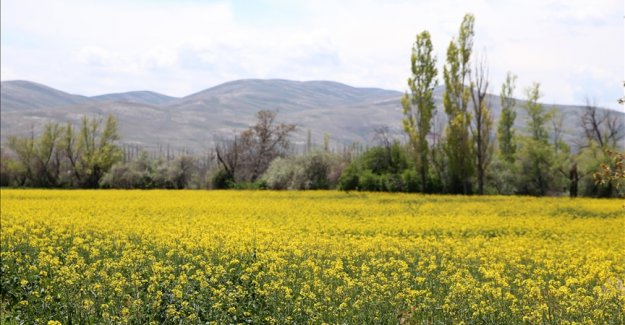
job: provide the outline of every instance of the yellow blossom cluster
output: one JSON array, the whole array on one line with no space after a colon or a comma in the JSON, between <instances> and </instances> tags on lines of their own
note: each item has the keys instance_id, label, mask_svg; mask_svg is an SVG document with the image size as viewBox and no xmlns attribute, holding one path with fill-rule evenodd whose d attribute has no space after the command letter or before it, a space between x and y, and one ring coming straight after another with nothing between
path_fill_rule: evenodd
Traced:
<instances>
[{"instance_id":1,"label":"yellow blossom cluster","mask_svg":"<svg viewBox=\"0 0 625 325\"><path fill-rule=\"evenodd\" d=\"M129 323L154 324L241 323L264 324L314 323L393 324L431 323L552 324L625 324L625 214L617 200L515 197L476 197L377 193L237 191L163 191L1 190L1 299L2 323L55 324L84 323L112 324Z\"/></svg>"}]
</instances>

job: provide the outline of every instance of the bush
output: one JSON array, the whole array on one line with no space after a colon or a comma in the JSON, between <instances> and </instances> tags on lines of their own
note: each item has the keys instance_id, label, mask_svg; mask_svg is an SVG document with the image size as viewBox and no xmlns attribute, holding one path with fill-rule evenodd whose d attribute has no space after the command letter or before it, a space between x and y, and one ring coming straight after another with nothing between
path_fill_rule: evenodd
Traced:
<instances>
[{"instance_id":1,"label":"bush","mask_svg":"<svg viewBox=\"0 0 625 325\"><path fill-rule=\"evenodd\" d=\"M348 191L351 190L374 191L405 192L416 192L419 188L419 178L404 147L397 142L388 147L375 147L368 150L360 157L352 162L343 172L339 180L339 189Z\"/></svg>"},{"instance_id":2,"label":"bush","mask_svg":"<svg viewBox=\"0 0 625 325\"><path fill-rule=\"evenodd\" d=\"M341 174L339 170L342 166L339 156L323 151L315 151L298 157L277 158L272 162L262 178L268 188L280 190L287 189L301 190L314 189L327 189L335 187L338 180L336 175Z\"/></svg>"},{"instance_id":3,"label":"bush","mask_svg":"<svg viewBox=\"0 0 625 325\"><path fill-rule=\"evenodd\" d=\"M346 168L345 168L343 172L339 178L338 184L338 188L345 191L355 190L359 190L359 176L360 170L357 165L352 163Z\"/></svg>"},{"instance_id":4,"label":"bush","mask_svg":"<svg viewBox=\"0 0 625 325\"><path fill-rule=\"evenodd\" d=\"M212 177L211 182L211 188L214 189L228 189L233 188L234 184L234 180L232 175L224 169L218 169Z\"/></svg>"},{"instance_id":5,"label":"bush","mask_svg":"<svg viewBox=\"0 0 625 325\"><path fill-rule=\"evenodd\" d=\"M401 175L402 182L404 192L418 192L420 188L420 178L416 170L412 169L405 169Z\"/></svg>"},{"instance_id":6,"label":"bush","mask_svg":"<svg viewBox=\"0 0 625 325\"><path fill-rule=\"evenodd\" d=\"M265 181L269 188L276 190L284 190L289 189L290 184L293 177L294 171L294 166L293 162L288 159L282 158L277 158L272 162L263 176L263 180Z\"/></svg>"},{"instance_id":7,"label":"bush","mask_svg":"<svg viewBox=\"0 0 625 325\"><path fill-rule=\"evenodd\" d=\"M364 191L381 191L381 179L379 175L375 174L370 170L367 169L362 172L359 177L359 184L358 189Z\"/></svg>"}]
</instances>

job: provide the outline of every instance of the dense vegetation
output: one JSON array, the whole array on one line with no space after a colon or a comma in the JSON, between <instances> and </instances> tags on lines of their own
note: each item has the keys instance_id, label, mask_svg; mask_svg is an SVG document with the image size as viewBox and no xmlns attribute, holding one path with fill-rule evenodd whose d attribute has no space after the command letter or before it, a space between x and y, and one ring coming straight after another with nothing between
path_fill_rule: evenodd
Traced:
<instances>
[{"instance_id":1,"label":"dense vegetation","mask_svg":"<svg viewBox=\"0 0 625 325\"><path fill-rule=\"evenodd\" d=\"M294 154L288 139L291 128L285 124L272 123L250 127L270 135L263 139L254 132L245 131L241 137L220 143L216 149L201 157L184 154L159 155L116 145L118 138L116 120L111 116L106 121L86 118L76 132L72 125L47 124L39 136L9 138L8 150L2 150L1 174L1 186L51 188L101 188L144 189L167 188L171 189L198 188L340 189L345 190L439 193L456 193L448 159L443 144L439 142L427 147L427 155L417 154L411 144L391 139L385 131L380 129L377 145L364 149L353 148L339 153L328 148L311 146L301 154ZM590 114L602 119L595 131L588 130L587 142L574 151L568 143L550 141L548 125L532 122L536 129L532 136L518 135L513 130L498 133L497 149L491 147L492 156L484 172L483 192L489 194L567 195L600 196L605 197L621 195L625 189L622 159L615 141L597 141L610 130L605 126L618 121L608 113L603 115L590 106L580 118L581 127ZM470 193L480 192L476 176L469 178ZM549 118L549 114L538 112L533 118L537 120ZM599 172L613 175L602 179L592 176ZM276 117L276 113L264 111L265 116ZM508 137L508 144L503 146L499 140ZM262 153L261 146L271 149ZM615 135L622 133L622 129L616 129Z\"/></svg>"}]
</instances>

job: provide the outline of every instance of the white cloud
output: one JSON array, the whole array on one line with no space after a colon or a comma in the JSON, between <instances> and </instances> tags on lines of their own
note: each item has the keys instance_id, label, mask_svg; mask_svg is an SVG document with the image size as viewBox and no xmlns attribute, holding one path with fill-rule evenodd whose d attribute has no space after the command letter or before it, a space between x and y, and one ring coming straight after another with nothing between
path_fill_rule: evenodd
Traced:
<instances>
[{"instance_id":1,"label":"white cloud","mask_svg":"<svg viewBox=\"0 0 625 325\"><path fill-rule=\"evenodd\" d=\"M251 7L246 14L238 2L222 1L205 2L191 1L80 1L2 0L2 79L15 78L30 79L73 92L90 94L148 88L173 95L185 95L232 79L247 78L329 79L360 86L369 86L403 90L408 76L410 48L416 34L424 29L430 29L441 68L444 61L446 46L455 34L465 11L476 15L475 51L486 49L490 60L492 92L498 92L498 86L509 69L519 75L519 90L539 80L547 102L574 103L584 96L604 96L598 102L612 103L610 98L620 96L623 76L623 3L619 0L601 0L590 2L579 0L490 1L486 0L462 1L381 1L366 0L286 2L281 0L243 3Z\"/></svg>"}]
</instances>

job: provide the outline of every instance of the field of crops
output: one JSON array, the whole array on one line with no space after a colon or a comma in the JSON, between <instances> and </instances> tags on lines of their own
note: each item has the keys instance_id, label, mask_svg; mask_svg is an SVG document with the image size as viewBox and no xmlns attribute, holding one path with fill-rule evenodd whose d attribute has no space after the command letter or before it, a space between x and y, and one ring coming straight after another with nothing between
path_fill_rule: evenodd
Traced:
<instances>
[{"instance_id":1,"label":"field of crops","mask_svg":"<svg viewBox=\"0 0 625 325\"><path fill-rule=\"evenodd\" d=\"M3 322L32 324L105 323L306 323L501 323L625 323L625 214L622 201L557 198L466 197L367 193L238 191L87 191L1 190L2 251L1 280Z\"/></svg>"}]
</instances>

